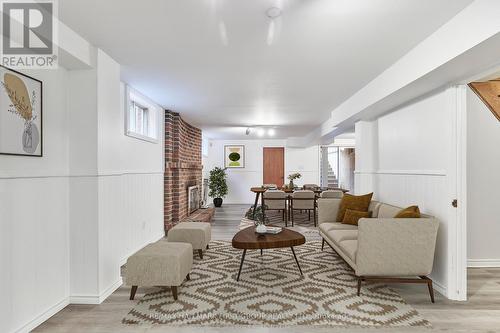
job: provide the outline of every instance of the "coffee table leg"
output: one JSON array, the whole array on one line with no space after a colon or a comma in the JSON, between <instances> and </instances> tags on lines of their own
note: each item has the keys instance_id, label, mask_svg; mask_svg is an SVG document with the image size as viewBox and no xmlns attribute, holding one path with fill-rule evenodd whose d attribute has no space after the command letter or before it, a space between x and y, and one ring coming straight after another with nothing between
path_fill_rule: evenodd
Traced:
<instances>
[{"instance_id":1,"label":"coffee table leg","mask_svg":"<svg viewBox=\"0 0 500 333\"><path fill-rule=\"evenodd\" d=\"M238 274L237 279L238 282L239 280L242 268L246 253L246 249L244 249L243 252L240 265Z\"/></svg>"},{"instance_id":2,"label":"coffee table leg","mask_svg":"<svg viewBox=\"0 0 500 333\"><path fill-rule=\"evenodd\" d=\"M263 254L263 249L260 249L261 257Z\"/></svg>"},{"instance_id":3,"label":"coffee table leg","mask_svg":"<svg viewBox=\"0 0 500 333\"><path fill-rule=\"evenodd\" d=\"M291 247L292 252L294 256L296 262L301 275L303 275L299 262L297 258L293 247Z\"/></svg>"}]
</instances>

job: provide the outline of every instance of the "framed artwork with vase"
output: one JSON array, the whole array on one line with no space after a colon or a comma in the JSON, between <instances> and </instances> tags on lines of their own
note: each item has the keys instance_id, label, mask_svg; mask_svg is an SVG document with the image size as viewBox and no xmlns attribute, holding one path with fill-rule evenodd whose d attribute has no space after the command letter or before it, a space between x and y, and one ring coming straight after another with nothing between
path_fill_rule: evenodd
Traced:
<instances>
[{"instance_id":1,"label":"framed artwork with vase","mask_svg":"<svg viewBox=\"0 0 500 333\"><path fill-rule=\"evenodd\" d=\"M42 140L42 81L0 65L0 154L9 155L43 157Z\"/></svg>"},{"instance_id":2,"label":"framed artwork with vase","mask_svg":"<svg viewBox=\"0 0 500 333\"><path fill-rule=\"evenodd\" d=\"M224 164L225 168L245 168L245 145L225 145L224 148Z\"/></svg>"}]
</instances>

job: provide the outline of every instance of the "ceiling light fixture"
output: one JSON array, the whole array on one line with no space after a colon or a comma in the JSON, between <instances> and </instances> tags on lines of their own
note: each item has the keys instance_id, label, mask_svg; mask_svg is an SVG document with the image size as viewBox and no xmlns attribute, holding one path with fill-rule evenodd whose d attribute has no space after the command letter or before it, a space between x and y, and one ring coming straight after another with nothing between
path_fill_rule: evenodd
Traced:
<instances>
[{"instance_id":1,"label":"ceiling light fixture","mask_svg":"<svg viewBox=\"0 0 500 333\"><path fill-rule=\"evenodd\" d=\"M276 134L275 129L271 128L268 130L268 135L270 136L274 136Z\"/></svg>"},{"instance_id":2,"label":"ceiling light fixture","mask_svg":"<svg viewBox=\"0 0 500 333\"><path fill-rule=\"evenodd\" d=\"M257 128L257 134L260 138L261 137L265 135L265 130L263 128L259 128L258 130Z\"/></svg>"},{"instance_id":3,"label":"ceiling light fixture","mask_svg":"<svg viewBox=\"0 0 500 333\"><path fill-rule=\"evenodd\" d=\"M276 23L277 19L281 16L282 12L281 8L275 7L270 7L266 12L266 16L271 20L269 24L267 36L266 40L267 44L267 45L271 46L275 40L276 38L276 30L277 28Z\"/></svg>"},{"instance_id":4,"label":"ceiling light fixture","mask_svg":"<svg viewBox=\"0 0 500 333\"><path fill-rule=\"evenodd\" d=\"M276 7L272 6L274 7L270 7L266 12L266 16L271 19L273 19L277 18L282 15L282 11L280 8Z\"/></svg>"},{"instance_id":5,"label":"ceiling light fixture","mask_svg":"<svg viewBox=\"0 0 500 333\"><path fill-rule=\"evenodd\" d=\"M247 128L245 133L247 134L245 135L250 135L251 131L250 127L248 128Z\"/></svg>"}]
</instances>

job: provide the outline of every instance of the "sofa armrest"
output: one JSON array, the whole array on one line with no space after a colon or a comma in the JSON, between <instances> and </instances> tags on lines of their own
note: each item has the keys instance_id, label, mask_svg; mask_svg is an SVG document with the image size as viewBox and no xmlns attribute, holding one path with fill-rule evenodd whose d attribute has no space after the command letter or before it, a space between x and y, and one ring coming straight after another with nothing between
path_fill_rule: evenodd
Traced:
<instances>
[{"instance_id":1,"label":"sofa armrest","mask_svg":"<svg viewBox=\"0 0 500 333\"><path fill-rule=\"evenodd\" d=\"M429 275L432 271L436 241L439 224L435 218L393 218L369 219L363 218L358 221L358 249L356 257L356 275L361 276L410 276Z\"/></svg>"},{"instance_id":2,"label":"sofa armrest","mask_svg":"<svg viewBox=\"0 0 500 333\"><path fill-rule=\"evenodd\" d=\"M318 224L329 222L336 222L338 212L340 204L341 199L333 198L321 198L317 200L318 210Z\"/></svg>"}]
</instances>

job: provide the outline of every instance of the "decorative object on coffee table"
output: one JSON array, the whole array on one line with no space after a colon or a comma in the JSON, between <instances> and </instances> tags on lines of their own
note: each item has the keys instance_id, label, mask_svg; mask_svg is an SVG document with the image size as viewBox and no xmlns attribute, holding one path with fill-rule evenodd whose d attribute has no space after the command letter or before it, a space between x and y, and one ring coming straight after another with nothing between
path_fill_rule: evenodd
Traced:
<instances>
[{"instance_id":1,"label":"decorative object on coffee table","mask_svg":"<svg viewBox=\"0 0 500 333\"><path fill-rule=\"evenodd\" d=\"M214 206L220 208L223 202L223 198L228 194L228 188L226 180L227 175L225 169L220 168L216 167L210 171L209 184L209 196L213 198Z\"/></svg>"},{"instance_id":2,"label":"decorative object on coffee table","mask_svg":"<svg viewBox=\"0 0 500 333\"><path fill-rule=\"evenodd\" d=\"M254 231L256 227L250 227L240 231L233 237L232 242L233 249L234 248L243 250L239 269L237 277L237 281L239 281L247 249L248 250L261 250L261 255L263 249L291 248L292 253L300 273L302 276L302 271L294 250L294 246L298 246L305 243L305 238L301 233L284 228L279 234L258 234Z\"/></svg>"},{"instance_id":3,"label":"decorative object on coffee table","mask_svg":"<svg viewBox=\"0 0 500 333\"><path fill-rule=\"evenodd\" d=\"M0 95L0 133L2 133L2 137L0 141L0 154L42 157L43 153L42 148L42 82L36 79L21 73L2 66L0 66L0 78L1 82Z\"/></svg>"}]
</instances>

